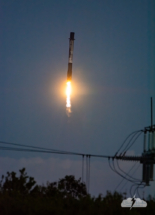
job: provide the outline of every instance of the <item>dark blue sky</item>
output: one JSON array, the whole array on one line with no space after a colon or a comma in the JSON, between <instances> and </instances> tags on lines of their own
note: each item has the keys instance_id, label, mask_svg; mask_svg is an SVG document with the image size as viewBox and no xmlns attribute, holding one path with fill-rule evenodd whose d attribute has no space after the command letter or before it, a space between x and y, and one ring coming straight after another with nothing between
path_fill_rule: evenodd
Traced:
<instances>
[{"instance_id":1,"label":"dark blue sky","mask_svg":"<svg viewBox=\"0 0 155 215\"><path fill-rule=\"evenodd\" d=\"M90 0L59 0L55 1L51 0L15 0L2 0L0 4L1 17L0 26L1 31L0 84L0 140L58 149L89 153L113 155L129 133L136 130L142 129L150 124L150 96L153 96L154 77L153 62L154 53L151 48L154 41L152 0L146 0L127 1L121 0L96 1ZM32 175L38 177L40 182L50 180L55 180L67 174L76 174L79 178L81 173L80 164L81 160L73 157L48 155L16 152L0 151L1 161L4 165L0 169L0 174L4 173L9 170L17 170L24 164ZM106 189L113 189L120 180L115 174L111 172L105 160L96 160L92 164L92 180L91 189L92 193L105 192ZM72 113L69 119L66 114L65 103L65 86L67 71L69 40L70 31L75 32L75 38L73 60L73 85L74 91L72 97ZM141 154L143 141L142 136L132 148L132 153ZM103 163L107 172L107 178L112 176L114 181L105 183L102 171L97 172L95 168L102 167ZM50 166L37 166L38 162L52 165L55 161L55 169L51 169L52 177L49 173ZM100 182L96 181L95 173L100 178ZM96 189L95 183L99 184ZM95 162L99 162L98 166ZM141 171L139 177L141 178Z\"/></svg>"}]
</instances>

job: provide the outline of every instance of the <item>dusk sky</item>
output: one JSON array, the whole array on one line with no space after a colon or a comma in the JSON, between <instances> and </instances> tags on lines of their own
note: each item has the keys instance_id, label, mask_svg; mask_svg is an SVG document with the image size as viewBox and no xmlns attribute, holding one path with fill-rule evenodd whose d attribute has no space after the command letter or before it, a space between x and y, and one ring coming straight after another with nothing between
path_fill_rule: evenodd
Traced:
<instances>
[{"instance_id":1,"label":"dusk sky","mask_svg":"<svg viewBox=\"0 0 155 215\"><path fill-rule=\"evenodd\" d=\"M126 137L132 132L150 125L150 98L152 95L155 108L155 73L153 61L155 54L153 49L155 33L154 28L155 20L153 0L57 0L1 0L0 7L0 47L1 51L0 56L0 141L78 152L92 154L114 155ZM39 184L46 183L47 180L52 182L72 173L77 178L81 177L81 157L66 155L58 155L38 153L6 151L0 150L0 176L8 171L18 171L21 167L26 167L28 175L33 176ZM105 194L106 190L113 191L121 180L109 167L107 159L91 158L90 181L90 191L91 195ZM72 81L73 91L71 99L72 107L72 112L69 118L66 113L66 97L65 93L68 61L69 40L70 32L75 32L73 60L73 72ZM133 155L141 155L143 150L143 133L131 148L129 153ZM134 162L120 161L123 169L128 170ZM155 182L151 182L151 186L144 191L150 193L155 187ZM142 167L141 164L136 175L141 180L142 172ZM128 183L122 191L129 190L131 184Z\"/></svg>"}]
</instances>

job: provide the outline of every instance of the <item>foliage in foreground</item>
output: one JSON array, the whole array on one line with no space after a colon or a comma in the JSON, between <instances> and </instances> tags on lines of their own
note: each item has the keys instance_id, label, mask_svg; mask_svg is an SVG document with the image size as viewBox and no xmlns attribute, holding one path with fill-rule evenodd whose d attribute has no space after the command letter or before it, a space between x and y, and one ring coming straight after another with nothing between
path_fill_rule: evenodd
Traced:
<instances>
[{"instance_id":1,"label":"foliage in foreground","mask_svg":"<svg viewBox=\"0 0 155 215\"><path fill-rule=\"evenodd\" d=\"M48 182L44 185L41 186L36 184L36 182L33 177L29 177L25 171L25 168L19 170L20 174L18 178L15 172L7 172L7 176L2 176L0 183L0 214L3 215L19 214L26 215L36 214L39 215L43 214L46 215L50 214L51 215L63 214L72 215L82 215L86 214L93 215L103 215L120 214L118 215L131 214L135 215L146 214L153 215L155 210L155 203L152 199L146 203L148 204L147 208L134 208L130 211L129 208L122 208L121 203L123 199L123 195L116 192L112 193L108 191L104 198L101 194L97 197L92 197L87 193L85 184L81 182L81 179L77 180L71 175L52 183Z\"/></svg>"}]
</instances>

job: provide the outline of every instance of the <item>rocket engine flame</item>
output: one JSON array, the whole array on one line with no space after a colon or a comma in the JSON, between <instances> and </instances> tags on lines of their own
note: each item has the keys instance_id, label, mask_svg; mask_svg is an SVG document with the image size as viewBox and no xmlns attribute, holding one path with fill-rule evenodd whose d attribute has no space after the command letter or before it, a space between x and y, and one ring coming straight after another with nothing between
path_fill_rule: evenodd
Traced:
<instances>
[{"instance_id":1,"label":"rocket engine flame","mask_svg":"<svg viewBox=\"0 0 155 215\"><path fill-rule=\"evenodd\" d=\"M71 111L71 83L72 82L68 81L67 81L66 85L67 83L66 90L66 112L68 116L69 117L70 117Z\"/></svg>"}]
</instances>

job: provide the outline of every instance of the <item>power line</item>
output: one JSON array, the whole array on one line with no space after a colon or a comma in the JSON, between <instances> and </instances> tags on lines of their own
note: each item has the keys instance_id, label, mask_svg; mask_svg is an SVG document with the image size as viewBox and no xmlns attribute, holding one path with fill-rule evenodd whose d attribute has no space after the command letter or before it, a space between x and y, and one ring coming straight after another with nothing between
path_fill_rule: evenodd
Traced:
<instances>
[{"instance_id":1,"label":"power line","mask_svg":"<svg viewBox=\"0 0 155 215\"><path fill-rule=\"evenodd\" d=\"M146 185L141 183L143 183L142 181L136 188L134 192L135 194L137 191L139 198L141 198L142 199L139 193L138 189L143 189ZM138 187L141 185L142 185L142 187Z\"/></svg>"},{"instance_id":2,"label":"power line","mask_svg":"<svg viewBox=\"0 0 155 215\"><path fill-rule=\"evenodd\" d=\"M131 184L130 191L130 195L133 196L135 194L136 190L139 186L140 185L146 185L142 183L144 183L142 180L141 182L137 184L135 182L132 186ZM135 189L134 193L132 195L132 190L133 186L137 186Z\"/></svg>"},{"instance_id":3,"label":"power line","mask_svg":"<svg viewBox=\"0 0 155 215\"><path fill-rule=\"evenodd\" d=\"M92 154L80 153L69 151L60 150L47 148L33 146L29 145L25 145L14 143L2 141L0 141L0 144L8 145L12 145L8 147L4 146L0 146L0 150L16 151L31 152L46 153L57 154L82 156L82 182L84 182L84 163L86 163L86 169L85 167L86 173L86 184L87 190L89 193L90 181L90 157L107 158L108 158L108 162L110 167L112 170L113 171L122 177L123 179L115 189L116 190L120 185L124 179L133 183L135 184L133 185L140 185L136 183L141 180L139 179L137 179L128 174L130 171L127 173L120 168L118 161L116 163L117 167L116 169L115 162L114 164L115 159L135 160L137 158L131 157L126 157L125 154L128 149L133 145L143 131L144 130L137 130L139 131L135 131L130 134L129 134L120 147L115 154L115 156L102 155ZM128 139L130 139L129 140L124 149L121 153L120 156L117 156L118 153L121 149ZM110 158L112 158L112 163L113 167L112 167L110 162ZM138 157L139 161L140 161L141 157ZM120 173L122 172L123 174ZM138 191L138 186L137 189ZM86 160L85 158L86 156Z\"/></svg>"},{"instance_id":4,"label":"power line","mask_svg":"<svg viewBox=\"0 0 155 215\"><path fill-rule=\"evenodd\" d=\"M124 177L116 187L115 190L119 189L118 188L124 180ZM128 172L128 173L134 168L137 163L135 163Z\"/></svg>"},{"instance_id":5,"label":"power line","mask_svg":"<svg viewBox=\"0 0 155 215\"><path fill-rule=\"evenodd\" d=\"M118 172L115 167L114 162L113 160L115 159L112 159L113 167L112 169L110 162L110 159L108 159L110 168L119 175L123 178L131 182L134 182L135 184L135 181L127 178L123 175Z\"/></svg>"},{"instance_id":6,"label":"power line","mask_svg":"<svg viewBox=\"0 0 155 215\"><path fill-rule=\"evenodd\" d=\"M88 155L86 155L86 184L87 192L89 192L88 183Z\"/></svg>"},{"instance_id":7,"label":"power line","mask_svg":"<svg viewBox=\"0 0 155 215\"><path fill-rule=\"evenodd\" d=\"M89 178L88 176L89 180L89 185L88 185L90 189L90 160L91 156L89 154Z\"/></svg>"},{"instance_id":8,"label":"power line","mask_svg":"<svg viewBox=\"0 0 155 215\"><path fill-rule=\"evenodd\" d=\"M140 181L140 180L133 177L129 175L127 174L129 173L124 172L120 167L118 163L118 159L117 161L117 165L120 171L121 171L127 176L131 178L136 181Z\"/></svg>"},{"instance_id":9,"label":"power line","mask_svg":"<svg viewBox=\"0 0 155 215\"><path fill-rule=\"evenodd\" d=\"M132 175L137 171L140 166L140 162L138 166L132 174ZM120 189L121 191L124 187L128 182L127 180L122 187ZM137 164L136 162L135 164Z\"/></svg>"},{"instance_id":10,"label":"power line","mask_svg":"<svg viewBox=\"0 0 155 215\"><path fill-rule=\"evenodd\" d=\"M130 149L131 147L135 142L141 134L140 132L138 135L134 140L130 146L128 146L128 149L127 147L126 151Z\"/></svg>"},{"instance_id":11,"label":"power line","mask_svg":"<svg viewBox=\"0 0 155 215\"><path fill-rule=\"evenodd\" d=\"M122 150L121 154L127 153L126 152L132 146L138 138L140 136L141 133L141 131L137 132L135 134L133 134L133 136L130 138L129 142L127 144L125 147L124 150ZM132 142L132 140L134 141ZM140 132L140 133L139 133ZM139 134L138 133L139 133ZM135 137L136 136L136 137ZM135 139L134 139L135 138ZM134 139L134 140L133 139ZM132 143L131 142L132 142ZM130 143L131 143L131 144ZM129 146L130 145L130 146Z\"/></svg>"},{"instance_id":12,"label":"power line","mask_svg":"<svg viewBox=\"0 0 155 215\"><path fill-rule=\"evenodd\" d=\"M133 134L144 130L138 130L136 131L135 131L129 134L123 142L122 144L115 154L115 156L116 156L125 143L129 137Z\"/></svg>"},{"instance_id":13,"label":"power line","mask_svg":"<svg viewBox=\"0 0 155 215\"><path fill-rule=\"evenodd\" d=\"M37 152L48 153L63 154L71 155L84 156L82 155L86 156L90 155L92 157L100 157L104 158L113 157L111 156L104 155L88 154L80 153L68 151L59 150L47 148L37 147L32 146L28 145L25 145L13 143L8 142L0 141L1 144L6 144L18 146L25 147L34 148L32 149L28 149L13 147L15 148L11 147L13 148L9 147L1 147L0 145L0 149L2 150L6 150L21 151Z\"/></svg>"},{"instance_id":14,"label":"power line","mask_svg":"<svg viewBox=\"0 0 155 215\"><path fill-rule=\"evenodd\" d=\"M84 177L83 179L84 175L84 155L82 155L82 184L84 181Z\"/></svg>"}]
</instances>

